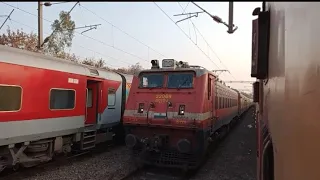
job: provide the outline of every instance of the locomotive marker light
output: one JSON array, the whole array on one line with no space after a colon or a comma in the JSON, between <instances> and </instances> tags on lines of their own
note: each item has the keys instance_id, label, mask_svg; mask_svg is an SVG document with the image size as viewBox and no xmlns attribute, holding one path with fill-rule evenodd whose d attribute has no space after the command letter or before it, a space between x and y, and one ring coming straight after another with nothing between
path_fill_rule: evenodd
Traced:
<instances>
[{"instance_id":1,"label":"locomotive marker light","mask_svg":"<svg viewBox=\"0 0 320 180\"><path fill-rule=\"evenodd\" d=\"M180 104L179 109L178 115L184 115L185 109L185 105L181 105Z\"/></svg>"},{"instance_id":2,"label":"locomotive marker light","mask_svg":"<svg viewBox=\"0 0 320 180\"><path fill-rule=\"evenodd\" d=\"M144 103L139 103L139 106L138 113L143 113L144 109Z\"/></svg>"}]
</instances>

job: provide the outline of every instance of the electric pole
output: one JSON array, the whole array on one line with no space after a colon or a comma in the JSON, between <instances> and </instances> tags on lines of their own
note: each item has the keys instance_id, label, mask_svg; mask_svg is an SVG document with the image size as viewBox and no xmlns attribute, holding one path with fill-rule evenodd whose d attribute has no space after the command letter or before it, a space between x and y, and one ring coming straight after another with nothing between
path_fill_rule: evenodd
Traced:
<instances>
[{"instance_id":1,"label":"electric pole","mask_svg":"<svg viewBox=\"0 0 320 180\"><path fill-rule=\"evenodd\" d=\"M43 17L42 19L43 13L43 5L40 0L39 2L38 0L38 47L37 45L38 50L39 50L43 49L41 47L43 40Z\"/></svg>"}]
</instances>

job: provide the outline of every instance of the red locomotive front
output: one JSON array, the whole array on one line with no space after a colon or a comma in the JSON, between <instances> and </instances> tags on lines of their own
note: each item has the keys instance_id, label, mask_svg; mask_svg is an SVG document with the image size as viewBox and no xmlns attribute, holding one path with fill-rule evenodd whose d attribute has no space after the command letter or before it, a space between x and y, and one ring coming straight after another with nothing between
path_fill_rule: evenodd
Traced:
<instances>
[{"instance_id":1,"label":"red locomotive front","mask_svg":"<svg viewBox=\"0 0 320 180\"><path fill-rule=\"evenodd\" d=\"M124 115L124 124L127 134L125 139L127 147L131 148L134 156L141 162L145 164L151 164L160 166L186 168L193 168L197 167L204 156L208 145L215 130L220 129L225 123L217 123L215 101L217 97L214 86L216 81L214 75L207 70L196 66L191 66L181 61L179 63L171 59L164 59L162 62L162 68L160 68L157 60L152 60L152 68L149 70L144 70L134 76L127 106ZM233 106L234 112L226 113L231 107L231 98L228 98L230 107L224 106L225 112L225 118L231 118L231 114L237 113L237 107ZM233 99L237 99L237 93Z\"/></svg>"}]
</instances>

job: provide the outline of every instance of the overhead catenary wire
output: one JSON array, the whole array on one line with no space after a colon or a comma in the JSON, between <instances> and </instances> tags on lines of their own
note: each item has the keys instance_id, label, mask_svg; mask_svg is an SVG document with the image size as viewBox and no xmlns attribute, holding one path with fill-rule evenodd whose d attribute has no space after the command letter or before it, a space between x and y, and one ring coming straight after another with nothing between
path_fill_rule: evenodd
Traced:
<instances>
[{"instance_id":1,"label":"overhead catenary wire","mask_svg":"<svg viewBox=\"0 0 320 180\"><path fill-rule=\"evenodd\" d=\"M112 45L110 45L102 41L89 36L84 34L78 33L80 32L75 31L75 33L83 36L94 41L98 42L103 45L107 47L110 47L114 49L129 55L136 58L144 61L149 62L149 61L143 58L131 53L116 47ZM26 13L36 17L37 17L39 16L23 9L17 7L2 1L0 2L6 5L19 10ZM52 23L54 22L47 19L43 18L41 18L47 22Z\"/></svg>"},{"instance_id":2,"label":"overhead catenary wire","mask_svg":"<svg viewBox=\"0 0 320 180\"><path fill-rule=\"evenodd\" d=\"M177 26L190 41L204 54L207 58L209 60L217 67L219 68L217 69L221 69L206 53L197 45L198 44L194 42L185 32L181 27L177 25L173 19L155 2L152 2L169 18L176 26Z\"/></svg>"},{"instance_id":3,"label":"overhead catenary wire","mask_svg":"<svg viewBox=\"0 0 320 180\"><path fill-rule=\"evenodd\" d=\"M155 52L164 57L167 57L158 51L154 49L148 45L144 43L135 37L131 35L117 26L112 23L104 18L100 16L96 13L83 5L84 4L79 4L82 8L96 16L100 19L104 21L110 25L113 27L111 28L115 28L126 35L135 40L149 49L150 49Z\"/></svg>"},{"instance_id":4,"label":"overhead catenary wire","mask_svg":"<svg viewBox=\"0 0 320 180\"><path fill-rule=\"evenodd\" d=\"M4 26L8 19L10 19L11 14L13 13L14 9L13 9L7 17L0 27L0 31L1 30L3 26Z\"/></svg>"},{"instance_id":5,"label":"overhead catenary wire","mask_svg":"<svg viewBox=\"0 0 320 180\"><path fill-rule=\"evenodd\" d=\"M108 56L104 54L93 50L80 45L75 45L81 48L86 49L86 50L91 51L98 54L102 55L104 57L108 57L108 58L120 61L129 65L134 65L131 63L127 62L120 59L115 58L108 55ZM24 26L34 30L36 30L38 29L33 27L18 21L11 18L10 21L11 21ZM116 68L116 67L108 63L110 62L106 61L105 60L106 65L110 67ZM89 57L85 57L77 56L83 59L84 60ZM49 35L49 33L44 33L47 35Z\"/></svg>"},{"instance_id":6,"label":"overhead catenary wire","mask_svg":"<svg viewBox=\"0 0 320 180\"><path fill-rule=\"evenodd\" d=\"M222 61L220 57L218 55L213 49L206 39L194 23L191 19L189 19L192 24L194 27L198 32L209 48L214 54L220 62L224 67L224 68L228 70L228 72L232 77L232 78L236 80L236 79L227 67ZM179 1L178 3L180 7L183 11L183 13L185 12L186 8L184 10L181 4L180 3Z\"/></svg>"}]
</instances>

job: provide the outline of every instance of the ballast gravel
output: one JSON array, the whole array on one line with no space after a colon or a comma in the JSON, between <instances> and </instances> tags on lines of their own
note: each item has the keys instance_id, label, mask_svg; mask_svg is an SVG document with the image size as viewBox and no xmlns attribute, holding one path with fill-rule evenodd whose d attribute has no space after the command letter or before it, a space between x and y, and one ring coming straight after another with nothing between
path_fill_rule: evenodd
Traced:
<instances>
[{"instance_id":1,"label":"ballast gravel","mask_svg":"<svg viewBox=\"0 0 320 180\"><path fill-rule=\"evenodd\" d=\"M253 117L254 109L252 108L243 116L242 120L238 123L227 137L219 145L216 150L208 160L192 179L193 180L256 180L256 134L255 121Z\"/></svg>"},{"instance_id":2,"label":"ballast gravel","mask_svg":"<svg viewBox=\"0 0 320 180\"><path fill-rule=\"evenodd\" d=\"M98 155L93 154L89 157L79 160L72 160L59 166L47 167L42 168L40 173L37 168L33 169L32 168L26 172L18 173L5 178L7 180L52 180L115 180L119 179L124 176L131 171L133 171L135 167L131 161L128 149L122 146L120 147L114 147L109 151L97 154Z\"/></svg>"},{"instance_id":3,"label":"ballast gravel","mask_svg":"<svg viewBox=\"0 0 320 180\"><path fill-rule=\"evenodd\" d=\"M240 122L236 125L228 136L221 142L208 160L189 180L256 180L256 134L255 121L253 117L254 109L250 109L244 116ZM97 154L93 154L89 157L79 160L71 160L59 166L47 167L42 168L40 171L32 168L26 172L18 173L3 179L6 180L84 180L119 180L131 172L133 172L136 168L130 157L129 151L126 147L122 146L120 147L113 147L105 152Z\"/></svg>"}]
</instances>

